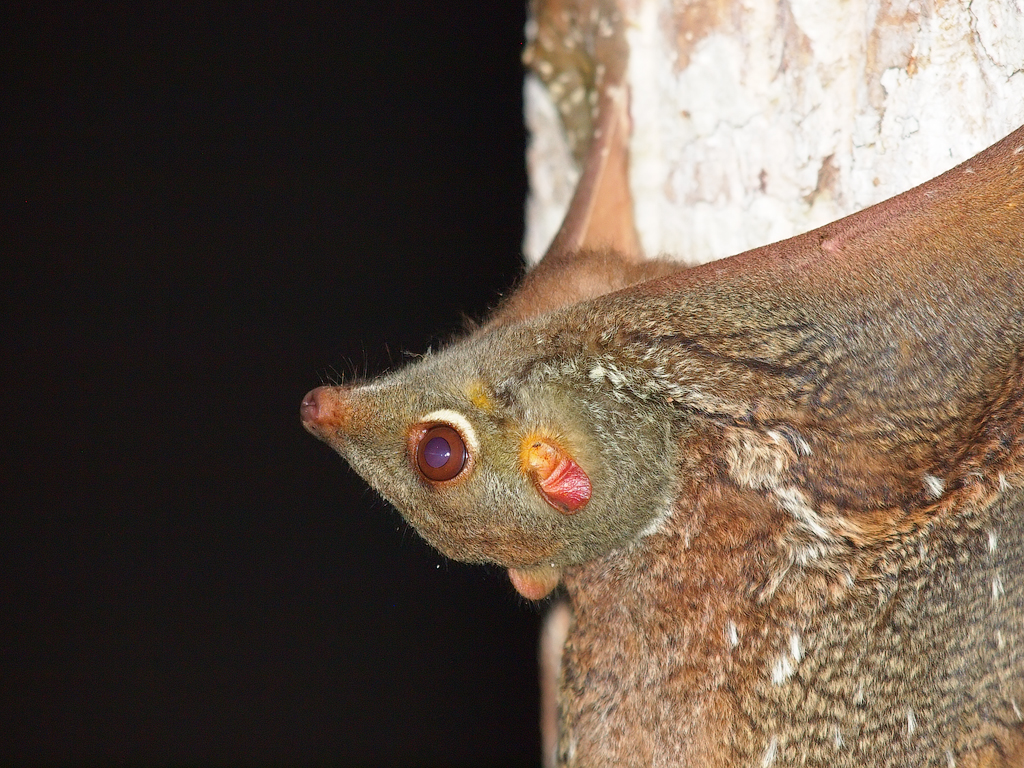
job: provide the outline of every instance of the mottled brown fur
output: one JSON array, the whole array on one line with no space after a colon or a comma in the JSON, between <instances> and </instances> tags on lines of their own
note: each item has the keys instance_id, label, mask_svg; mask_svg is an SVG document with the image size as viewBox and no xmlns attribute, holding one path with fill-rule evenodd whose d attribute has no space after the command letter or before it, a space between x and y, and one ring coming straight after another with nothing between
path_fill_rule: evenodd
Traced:
<instances>
[{"instance_id":1,"label":"mottled brown fur","mask_svg":"<svg viewBox=\"0 0 1024 768\"><path fill-rule=\"evenodd\" d=\"M367 386L315 389L302 404L306 427L337 449L436 546L453 557L508 566L531 595L561 571L572 614L562 667L558 759L563 766L883 766L1024 766L1024 132L1023 128L961 167L886 203L800 237L687 271L620 257L608 250L575 258L556 250L494 317L465 340ZM586 471L594 490L586 506L565 515L544 502L517 462L524 435L548 434ZM415 472L408 435L426 419L464 430L474 447L466 472L450 482L430 483Z\"/></svg>"}]
</instances>

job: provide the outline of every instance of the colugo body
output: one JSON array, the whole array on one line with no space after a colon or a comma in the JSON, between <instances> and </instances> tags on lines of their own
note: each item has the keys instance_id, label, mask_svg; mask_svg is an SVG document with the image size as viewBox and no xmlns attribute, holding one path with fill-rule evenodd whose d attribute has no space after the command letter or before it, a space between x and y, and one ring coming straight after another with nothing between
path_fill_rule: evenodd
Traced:
<instances>
[{"instance_id":1,"label":"colugo body","mask_svg":"<svg viewBox=\"0 0 1024 768\"><path fill-rule=\"evenodd\" d=\"M553 251L489 320L464 339L372 383L314 389L301 405L304 425L336 450L432 544L453 559L504 565L521 594L537 600L562 582L572 613L560 679L558 764L569 766L1024 766L1024 129L916 190L806 235L700 267L636 260L604 251Z\"/></svg>"}]
</instances>

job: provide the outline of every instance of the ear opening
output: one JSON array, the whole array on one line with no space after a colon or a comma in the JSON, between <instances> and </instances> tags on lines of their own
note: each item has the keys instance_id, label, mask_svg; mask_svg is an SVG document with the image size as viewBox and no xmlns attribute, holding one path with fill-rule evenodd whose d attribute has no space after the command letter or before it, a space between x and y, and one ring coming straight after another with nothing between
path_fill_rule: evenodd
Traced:
<instances>
[{"instance_id":1,"label":"ear opening","mask_svg":"<svg viewBox=\"0 0 1024 768\"><path fill-rule=\"evenodd\" d=\"M586 473L569 453L551 440L531 435L523 444L521 451L521 459L523 471L533 482L538 491L548 504L561 513L567 515L574 514L587 504L592 494L591 483Z\"/></svg>"}]
</instances>

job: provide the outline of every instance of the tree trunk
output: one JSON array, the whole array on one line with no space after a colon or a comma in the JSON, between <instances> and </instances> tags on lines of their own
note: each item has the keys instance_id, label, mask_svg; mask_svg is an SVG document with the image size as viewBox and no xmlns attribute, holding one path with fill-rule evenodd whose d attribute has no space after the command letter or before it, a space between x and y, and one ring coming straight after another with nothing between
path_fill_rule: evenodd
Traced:
<instances>
[{"instance_id":1,"label":"tree trunk","mask_svg":"<svg viewBox=\"0 0 1024 768\"><path fill-rule=\"evenodd\" d=\"M530 69L525 86L526 115L532 138L528 154L530 185L524 253L531 264L541 257L559 225L573 191L590 138L597 86L610 70L621 71L631 97L630 185L639 237L647 256L663 254L699 264L801 233L897 194L956 165L1024 123L1024 1L976 0L972 3L924 0L533 0L524 58Z\"/></svg>"}]
</instances>

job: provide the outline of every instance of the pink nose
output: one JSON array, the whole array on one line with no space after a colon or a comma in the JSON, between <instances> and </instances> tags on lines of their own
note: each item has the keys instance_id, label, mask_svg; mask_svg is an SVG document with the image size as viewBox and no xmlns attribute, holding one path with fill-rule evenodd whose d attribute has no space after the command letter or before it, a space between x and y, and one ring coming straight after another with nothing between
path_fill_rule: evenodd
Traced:
<instances>
[{"instance_id":1,"label":"pink nose","mask_svg":"<svg viewBox=\"0 0 1024 768\"><path fill-rule=\"evenodd\" d=\"M306 394L303 399L300 408L300 417L304 423L314 423L319 420L321 411L321 400L325 387L317 387Z\"/></svg>"},{"instance_id":2,"label":"pink nose","mask_svg":"<svg viewBox=\"0 0 1024 768\"><path fill-rule=\"evenodd\" d=\"M332 433L339 429L345 430L351 418L351 403L349 395L351 389L347 387L331 387L321 386L312 390L304 397L300 407L300 417L307 430L319 435L324 428L333 428Z\"/></svg>"}]
</instances>

